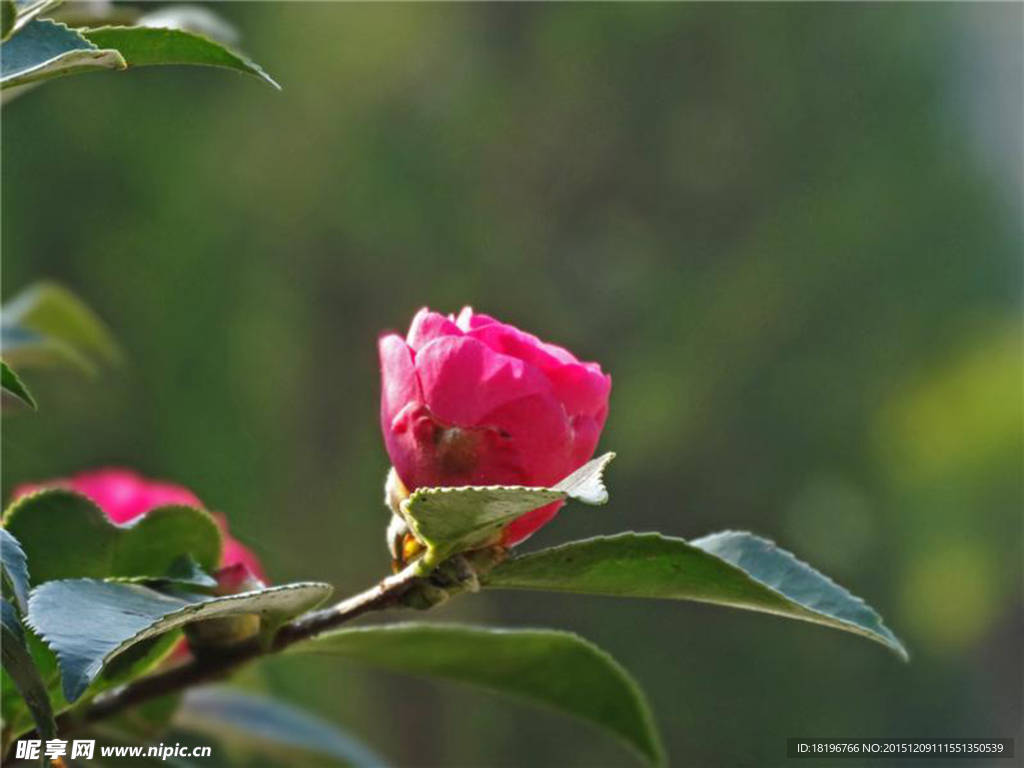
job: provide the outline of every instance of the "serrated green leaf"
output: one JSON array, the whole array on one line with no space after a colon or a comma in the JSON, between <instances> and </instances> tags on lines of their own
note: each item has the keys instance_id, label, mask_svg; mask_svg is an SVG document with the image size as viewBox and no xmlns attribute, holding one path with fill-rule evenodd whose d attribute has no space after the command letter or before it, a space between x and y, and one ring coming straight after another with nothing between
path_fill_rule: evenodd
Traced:
<instances>
[{"instance_id":1,"label":"serrated green leaf","mask_svg":"<svg viewBox=\"0 0 1024 768\"><path fill-rule=\"evenodd\" d=\"M603 474L609 464L615 457L614 452L607 452L601 456L588 462L565 478L553 487L554 491L564 494L566 498L571 498L592 505L602 505L608 502L608 493L603 481Z\"/></svg>"},{"instance_id":2,"label":"serrated green leaf","mask_svg":"<svg viewBox=\"0 0 1024 768\"><path fill-rule=\"evenodd\" d=\"M110 660L141 642L193 622L240 615L258 615L267 622L276 623L309 610L323 601L333 589L328 584L307 582L279 586L228 596L168 595L143 586L86 579L47 581L35 588L30 596L28 622L57 656L61 671L64 697L70 702L76 701Z\"/></svg>"},{"instance_id":3,"label":"serrated green leaf","mask_svg":"<svg viewBox=\"0 0 1024 768\"><path fill-rule=\"evenodd\" d=\"M0 624L2 624L2 641L0 647L3 668L10 677L31 714L42 740L54 738L56 728L54 721L53 712L45 684L26 646L25 635L19 618L13 606L5 600L0 600Z\"/></svg>"},{"instance_id":4,"label":"serrated green leaf","mask_svg":"<svg viewBox=\"0 0 1024 768\"><path fill-rule=\"evenodd\" d=\"M196 567L213 570L220 560L220 533L215 521L206 511L183 507L161 507L125 526L116 526L87 498L63 489L51 489L18 499L7 511L4 522L7 529L24 539L24 548L30 561L40 565L31 569L32 584L57 579L112 576L161 583L182 583L201 580L182 559L197 558ZM145 673L166 656L177 640L171 633L151 642L137 645L115 659L92 685L88 693L92 695ZM35 642L33 653L48 685L57 712L69 706L60 693L60 679L56 659L43 643L30 636Z\"/></svg>"},{"instance_id":5,"label":"serrated green leaf","mask_svg":"<svg viewBox=\"0 0 1024 768\"><path fill-rule=\"evenodd\" d=\"M4 582L10 586L19 609L24 614L27 610L27 605L30 582L26 556L18 540L4 528L0 528L0 564L2 564L2 575Z\"/></svg>"},{"instance_id":6,"label":"serrated green leaf","mask_svg":"<svg viewBox=\"0 0 1024 768\"><path fill-rule=\"evenodd\" d=\"M14 0L14 4L16 9L16 17L12 32L12 34L17 32L33 19L45 13L48 13L63 4L63 0Z\"/></svg>"},{"instance_id":7,"label":"serrated green leaf","mask_svg":"<svg viewBox=\"0 0 1024 768\"><path fill-rule=\"evenodd\" d=\"M161 577L145 576L131 576L111 577L106 580L124 583L134 583L145 584L158 588L172 585L192 587L213 588L218 586L217 580L203 569L191 555L183 555L175 560Z\"/></svg>"},{"instance_id":8,"label":"serrated green leaf","mask_svg":"<svg viewBox=\"0 0 1024 768\"><path fill-rule=\"evenodd\" d=\"M602 473L615 454L608 453L589 462L551 488L516 486L476 486L433 488L420 488L401 504L401 512L409 527L428 550L423 559L424 566L429 569L454 554L488 545L500 538L501 531L512 521L523 514L555 501L571 498L590 504L604 504L607 500L607 492L602 481Z\"/></svg>"},{"instance_id":9,"label":"serrated green leaf","mask_svg":"<svg viewBox=\"0 0 1024 768\"><path fill-rule=\"evenodd\" d=\"M285 754L298 750L320 754L355 768L380 768L388 763L362 742L326 720L279 700L218 686L189 690L175 719L175 726L239 742L251 748L263 749L274 747L286 750Z\"/></svg>"},{"instance_id":10,"label":"serrated green leaf","mask_svg":"<svg viewBox=\"0 0 1024 768\"><path fill-rule=\"evenodd\" d=\"M541 704L588 722L617 736L655 765L664 762L662 745L645 698L635 681L612 657L594 645L572 633L550 630L490 629L456 625L405 623L382 626L339 630L290 647L288 652L331 654L395 671L459 681Z\"/></svg>"},{"instance_id":11,"label":"serrated green leaf","mask_svg":"<svg viewBox=\"0 0 1024 768\"><path fill-rule=\"evenodd\" d=\"M106 667L83 695L79 701L89 700L98 694L126 683L150 672L165 659L177 645L183 641L179 629L139 644L113 659L112 663ZM55 715L59 715L72 707L62 693L60 670L56 656L30 628L26 628L26 644L45 684ZM2 682L3 717L5 726L4 736L16 739L32 728L31 718L20 697L13 695L15 689L8 675L4 671ZM134 719L138 709L134 708L128 718Z\"/></svg>"},{"instance_id":12,"label":"serrated green leaf","mask_svg":"<svg viewBox=\"0 0 1024 768\"><path fill-rule=\"evenodd\" d=\"M27 495L15 501L4 514L4 527L17 538L32 565L32 584L39 584L51 580L75 578L144 577L155 580L165 578L183 555L193 558L204 571L211 572L218 566L221 554L221 533L215 521L206 510L182 506L158 507L124 525L116 525L87 497L69 490L54 488Z\"/></svg>"},{"instance_id":13,"label":"serrated green leaf","mask_svg":"<svg viewBox=\"0 0 1024 768\"><path fill-rule=\"evenodd\" d=\"M769 541L748 533L725 532L691 542L654 533L641 534L629 533L574 542L508 560L480 579L483 585L495 588L542 590L602 595L693 600L770 613L815 623L858 634L881 643L906 659L906 650L877 613L857 597Z\"/></svg>"},{"instance_id":14,"label":"serrated green leaf","mask_svg":"<svg viewBox=\"0 0 1024 768\"><path fill-rule=\"evenodd\" d=\"M124 69L126 65L124 59L116 50L100 49L77 32L62 24L47 20L33 19L0 45L0 88L8 88L70 74L103 69Z\"/></svg>"},{"instance_id":15,"label":"serrated green leaf","mask_svg":"<svg viewBox=\"0 0 1024 768\"><path fill-rule=\"evenodd\" d=\"M98 363L116 363L122 358L121 352L110 331L100 318L77 296L63 286L49 282L40 282L26 288L4 306L0 326L6 357L25 366L65 365L70 364L90 374L95 373Z\"/></svg>"},{"instance_id":16,"label":"serrated green leaf","mask_svg":"<svg viewBox=\"0 0 1024 768\"><path fill-rule=\"evenodd\" d=\"M13 740L34 728L33 716L10 675L5 668L0 675L0 705L2 705L3 737L0 747L2 754L6 754L6 749ZM31 630L22 624L25 646L33 661L39 675L44 684L55 715L59 712L59 708L63 703L63 698L59 692L59 678L57 674L56 659Z\"/></svg>"},{"instance_id":17,"label":"serrated green leaf","mask_svg":"<svg viewBox=\"0 0 1024 768\"><path fill-rule=\"evenodd\" d=\"M221 44L196 33L167 28L109 26L83 30L83 35L90 41L101 48L117 49L130 67L139 66L176 64L221 67L257 77L275 88L280 89L279 85L260 67L251 60Z\"/></svg>"},{"instance_id":18,"label":"serrated green leaf","mask_svg":"<svg viewBox=\"0 0 1024 768\"><path fill-rule=\"evenodd\" d=\"M227 45L239 43L240 36L232 24L208 8L197 5L168 5L145 13L137 18L134 23L138 26L177 29L198 34Z\"/></svg>"},{"instance_id":19,"label":"serrated green leaf","mask_svg":"<svg viewBox=\"0 0 1024 768\"><path fill-rule=\"evenodd\" d=\"M4 391L9 393L20 400L35 411L37 407L36 402L27 388L6 362L0 361L0 385Z\"/></svg>"}]
</instances>

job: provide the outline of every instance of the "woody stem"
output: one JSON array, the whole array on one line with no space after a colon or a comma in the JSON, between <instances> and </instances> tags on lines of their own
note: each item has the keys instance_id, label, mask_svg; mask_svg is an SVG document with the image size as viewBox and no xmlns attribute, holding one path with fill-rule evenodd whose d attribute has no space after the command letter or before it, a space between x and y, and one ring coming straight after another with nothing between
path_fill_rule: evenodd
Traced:
<instances>
[{"instance_id":1,"label":"woody stem","mask_svg":"<svg viewBox=\"0 0 1024 768\"><path fill-rule=\"evenodd\" d=\"M279 653L293 644L310 639L367 613L400 606L403 598L422 580L413 566L385 579L373 587L327 608L308 613L282 626L269 645L261 644L256 637L198 657L164 672L142 678L124 687L99 696L83 711L66 713L57 719L58 732L63 736L87 725L110 717L130 707L226 676L251 661L263 656ZM34 732L21 738L39 738Z\"/></svg>"}]
</instances>

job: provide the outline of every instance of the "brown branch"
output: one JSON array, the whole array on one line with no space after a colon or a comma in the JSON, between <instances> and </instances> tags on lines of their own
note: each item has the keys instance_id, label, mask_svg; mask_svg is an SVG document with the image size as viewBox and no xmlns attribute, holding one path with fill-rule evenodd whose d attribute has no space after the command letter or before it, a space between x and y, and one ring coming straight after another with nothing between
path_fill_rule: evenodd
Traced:
<instances>
[{"instance_id":1,"label":"brown branch","mask_svg":"<svg viewBox=\"0 0 1024 768\"><path fill-rule=\"evenodd\" d=\"M215 654L199 656L181 665L160 673L139 679L123 687L98 696L84 711L64 713L57 720L58 732L63 736L84 726L110 717L130 707L203 683L222 678L257 658L277 653L296 643L310 639L367 613L399 606L407 594L424 580L417 575L414 565L388 578L373 587L331 607L306 614L280 627L269 645L261 644L257 637L217 650ZM33 732L20 738L39 738Z\"/></svg>"}]
</instances>

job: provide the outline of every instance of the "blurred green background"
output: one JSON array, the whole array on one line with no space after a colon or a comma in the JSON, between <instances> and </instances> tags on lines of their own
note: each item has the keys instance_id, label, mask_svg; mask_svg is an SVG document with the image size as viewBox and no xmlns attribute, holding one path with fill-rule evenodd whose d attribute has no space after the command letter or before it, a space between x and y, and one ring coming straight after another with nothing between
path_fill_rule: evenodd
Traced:
<instances>
[{"instance_id":1,"label":"blurred green background","mask_svg":"<svg viewBox=\"0 0 1024 768\"><path fill-rule=\"evenodd\" d=\"M121 464L192 487L262 557L273 580L323 579L350 593L387 571L381 486L388 464L379 435L376 335L404 327L420 305L453 312L466 303L599 361L614 377L611 416L600 447L620 454L610 473L611 505L565 512L526 548L633 528L690 536L732 527L770 536L875 605L913 653L909 666L865 640L807 625L700 605L500 592L456 600L430 618L573 629L611 651L647 688L675 766L785 765L785 737L1017 736L1020 751L1022 655L1021 83L1023 6L1018 4L810 5L354 5L319 3L223 3L216 9L240 27L246 48L285 87L281 93L228 72L172 69L101 74L48 84L3 108L3 297L44 276L71 286L112 325L130 360L95 380L28 372L42 411L4 421L3 485ZM633 765L630 754L590 728L475 691L369 672L329 658L278 660L245 674L245 685L272 690L343 725L399 765ZM300 764L300 757L247 756L250 765Z\"/></svg>"}]
</instances>

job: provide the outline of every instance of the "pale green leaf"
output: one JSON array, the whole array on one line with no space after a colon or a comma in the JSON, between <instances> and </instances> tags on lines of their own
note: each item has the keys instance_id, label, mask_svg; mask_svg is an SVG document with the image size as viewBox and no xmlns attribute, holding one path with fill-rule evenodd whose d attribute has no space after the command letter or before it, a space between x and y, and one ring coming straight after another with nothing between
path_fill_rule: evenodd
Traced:
<instances>
[{"instance_id":1,"label":"pale green leaf","mask_svg":"<svg viewBox=\"0 0 1024 768\"><path fill-rule=\"evenodd\" d=\"M506 526L520 515L555 501L571 498L590 504L604 504L608 499L602 480L602 473L615 454L608 453L589 462L551 488L516 486L479 486L420 488L401 504L401 512L409 527L428 550L423 559L424 566L429 569L451 555L495 543Z\"/></svg>"},{"instance_id":2,"label":"pale green leaf","mask_svg":"<svg viewBox=\"0 0 1024 768\"><path fill-rule=\"evenodd\" d=\"M98 363L117 363L121 358L121 352L110 331L99 317L77 296L61 285L42 281L23 290L3 307L2 329L5 354L9 359L27 366L34 365L72 364L88 373L94 373Z\"/></svg>"}]
</instances>

